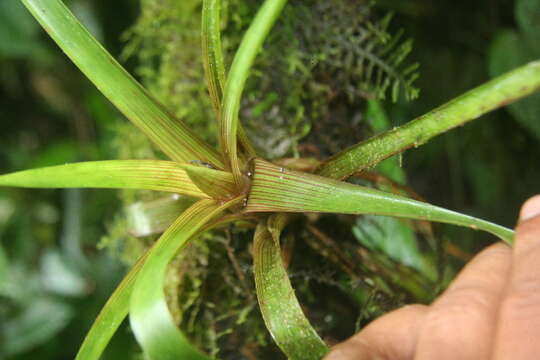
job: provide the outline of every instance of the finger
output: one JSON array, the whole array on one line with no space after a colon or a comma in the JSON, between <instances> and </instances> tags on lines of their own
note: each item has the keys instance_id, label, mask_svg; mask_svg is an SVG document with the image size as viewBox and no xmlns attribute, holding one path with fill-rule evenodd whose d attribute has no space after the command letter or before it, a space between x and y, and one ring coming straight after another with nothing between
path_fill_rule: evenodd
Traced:
<instances>
[{"instance_id":1,"label":"finger","mask_svg":"<svg viewBox=\"0 0 540 360\"><path fill-rule=\"evenodd\" d=\"M385 315L370 324L360 332L346 341L332 348L331 352L324 358L326 360L412 360L414 355L414 351L418 334L424 317L427 311L427 307L422 305L409 305Z\"/></svg>"},{"instance_id":2,"label":"finger","mask_svg":"<svg viewBox=\"0 0 540 360\"><path fill-rule=\"evenodd\" d=\"M525 203L521 212L521 221L516 230L512 267L510 278L503 301L500 308L494 353L494 359L536 359L540 351L540 344L537 337L540 332L540 205L540 198L538 196Z\"/></svg>"},{"instance_id":3,"label":"finger","mask_svg":"<svg viewBox=\"0 0 540 360\"><path fill-rule=\"evenodd\" d=\"M438 360L455 359L466 360L471 359L480 360L489 358L496 324L498 305L502 297L511 264L511 250L507 245L497 244L486 249L479 254L468 264L444 293L430 307L425 319L418 341L415 360Z\"/></svg>"},{"instance_id":4,"label":"finger","mask_svg":"<svg viewBox=\"0 0 540 360\"><path fill-rule=\"evenodd\" d=\"M519 222L523 222L540 214L540 195L536 195L525 202L521 209Z\"/></svg>"}]
</instances>

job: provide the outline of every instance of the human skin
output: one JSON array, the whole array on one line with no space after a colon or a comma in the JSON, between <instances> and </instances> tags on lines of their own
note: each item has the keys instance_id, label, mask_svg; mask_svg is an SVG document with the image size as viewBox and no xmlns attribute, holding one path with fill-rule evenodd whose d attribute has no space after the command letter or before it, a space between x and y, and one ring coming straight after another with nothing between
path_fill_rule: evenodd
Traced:
<instances>
[{"instance_id":1,"label":"human skin","mask_svg":"<svg viewBox=\"0 0 540 360\"><path fill-rule=\"evenodd\" d=\"M540 248L540 194L526 201L522 207L516 229L514 246L511 248L501 243L490 246L477 255L461 272L444 293L430 305L409 305L385 315L371 323L356 335L332 348L324 360L470 360L529 360L539 358L540 350Z\"/></svg>"}]
</instances>

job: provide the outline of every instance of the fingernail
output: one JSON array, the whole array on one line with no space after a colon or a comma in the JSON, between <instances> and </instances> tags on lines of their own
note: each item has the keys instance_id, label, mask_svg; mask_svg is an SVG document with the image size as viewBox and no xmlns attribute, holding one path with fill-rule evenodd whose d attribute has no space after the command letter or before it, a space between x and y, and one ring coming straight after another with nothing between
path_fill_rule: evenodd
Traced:
<instances>
[{"instance_id":1,"label":"fingernail","mask_svg":"<svg viewBox=\"0 0 540 360\"><path fill-rule=\"evenodd\" d=\"M537 216L540 215L540 195L537 195L527 200L522 207L520 213L520 222L522 222Z\"/></svg>"}]
</instances>

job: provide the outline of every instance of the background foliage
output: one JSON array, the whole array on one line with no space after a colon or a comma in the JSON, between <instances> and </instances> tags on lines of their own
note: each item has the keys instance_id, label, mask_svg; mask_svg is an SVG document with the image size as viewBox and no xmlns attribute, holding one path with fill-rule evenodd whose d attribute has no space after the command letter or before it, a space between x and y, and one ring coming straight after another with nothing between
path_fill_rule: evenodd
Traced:
<instances>
[{"instance_id":1,"label":"background foliage","mask_svg":"<svg viewBox=\"0 0 540 360\"><path fill-rule=\"evenodd\" d=\"M242 103L241 118L256 146L270 158L296 155L323 158L380 131L403 123L495 75L540 57L540 44L537 38L540 0L492 1L408 1L381 0L375 5L367 1L337 0L332 2L311 0L290 3L258 60ZM135 238L124 209L134 202L156 200L151 193L71 190L57 191L11 189L0 192L0 358L71 359L94 317L121 276L123 265L131 264L152 240L152 236ZM289 230L297 239L282 244L290 262L289 273L302 303L320 334L329 342L341 341L374 317L407 301L429 301L471 255L494 239L485 235L448 226L411 223L374 216L322 216L303 218ZM0 144L0 173L74 161L119 158L153 158L162 156L118 114L46 37L18 1L0 2L0 128L4 136ZM397 159L388 160L356 181L396 191L414 192L433 203L481 217L512 227L521 201L539 191L540 99L537 95L439 137ZM204 82L199 45L200 1L149 0L129 1L74 0L67 2L93 33L141 79L152 93L211 142L216 131ZM245 229L233 228L197 241L171 268L167 291L179 322L200 347L221 358L275 358L279 356L260 318L253 289L249 235ZM223 43L228 64L260 1L253 0L224 0ZM127 326L116 336L106 356L140 357Z\"/></svg>"}]
</instances>

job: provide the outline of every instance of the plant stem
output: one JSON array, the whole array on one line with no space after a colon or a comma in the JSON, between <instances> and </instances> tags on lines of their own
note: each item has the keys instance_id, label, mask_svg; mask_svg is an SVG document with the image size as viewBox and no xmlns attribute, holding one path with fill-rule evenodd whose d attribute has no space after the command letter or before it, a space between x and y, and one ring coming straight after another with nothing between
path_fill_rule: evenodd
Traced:
<instances>
[{"instance_id":1,"label":"plant stem","mask_svg":"<svg viewBox=\"0 0 540 360\"><path fill-rule=\"evenodd\" d=\"M343 179L360 170L368 168L389 157L412 147L417 147L425 143L433 137L475 119L488 112L511 103L532 93L540 88L540 61L535 61L502 75L480 86L475 88L420 117L404 125L381 134L346 149L326 161L318 170L319 175L336 179Z\"/></svg>"}]
</instances>

